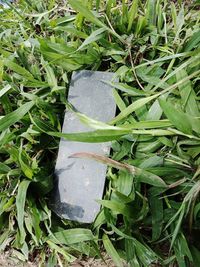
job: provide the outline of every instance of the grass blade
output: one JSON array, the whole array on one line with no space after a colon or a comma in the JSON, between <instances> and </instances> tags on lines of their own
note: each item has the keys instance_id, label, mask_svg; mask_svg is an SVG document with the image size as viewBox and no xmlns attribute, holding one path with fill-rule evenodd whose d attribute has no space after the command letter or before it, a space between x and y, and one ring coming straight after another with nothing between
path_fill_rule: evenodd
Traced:
<instances>
[{"instance_id":1,"label":"grass blade","mask_svg":"<svg viewBox=\"0 0 200 267\"><path fill-rule=\"evenodd\" d=\"M31 101L24 104L16 110L8 114L2 118L0 120L0 131L4 131L5 130L9 127L22 119L26 113L28 113L31 108L33 107L34 103L35 102Z\"/></svg>"},{"instance_id":2,"label":"grass blade","mask_svg":"<svg viewBox=\"0 0 200 267\"><path fill-rule=\"evenodd\" d=\"M106 234L104 234L102 240L103 240L103 244L106 250L106 251L108 254L112 259L116 265L118 267L123 267L123 265L121 259L119 255L115 249L113 245L110 240Z\"/></svg>"},{"instance_id":3,"label":"grass blade","mask_svg":"<svg viewBox=\"0 0 200 267\"><path fill-rule=\"evenodd\" d=\"M89 241L94 241L95 239L94 235L92 234L91 230L82 228L76 228L74 229L64 230L57 232L54 233L52 237L50 237L53 241L57 241L56 240L63 244L70 245L77 243Z\"/></svg>"},{"instance_id":4,"label":"grass blade","mask_svg":"<svg viewBox=\"0 0 200 267\"><path fill-rule=\"evenodd\" d=\"M165 101L166 100L160 99L159 100L160 105L163 110L163 111L167 117L177 129L184 133L188 134L192 134L192 128L191 123L187 115L183 112L174 107L175 106L170 103Z\"/></svg>"},{"instance_id":5,"label":"grass blade","mask_svg":"<svg viewBox=\"0 0 200 267\"><path fill-rule=\"evenodd\" d=\"M88 20L100 27L107 28L107 26L103 23L88 9L86 5L84 5L82 1L76 0L70 0L68 1L70 5L71 5L73 9L79 12Z\"/></svg>"},{"instance_id":6,"label":"grass blade","mask_svg":"<svg viewBox=\"0 0 200 267\"><path fill-rule=\"evenodd\" d=\"M144 105L148 103L157 97L157 95L153 95L155 96L152 96L140 99L134 102L125 109L118 114L110 123L111 124L115 124L121 120L125 118L132 113L138 109L144 106Z\"/></svg>"},{"instance_id":7,"label":"grass blade","mask_svg":"<svg viewBox=\"0 0 200 267\"><path fill-rule=\"evenodd\" d=\"M0 89L0 98L5 94L11 89L11 86L10 85L6 85L4 88Z\"/></svg>"},{"instance_id":8,"label":"grass blade","mask_svg":"<svg viewBox=\"0 0 200 267\"><path fill-rule=\"evenodd\" d=\"M27 180L23 180L20 184L18 188L18 192L16 198L17 217L17 220L20 233L20 244L23 245L25 240L26 233L24 227L24 213L26 197L28 187L30 183L31 182Z\"/></svg>"},{"instance_id":9,"label":"grass blade","mask_svg":"<svg viewBox=\"0 0 200 267\"><path fill-rule=\"evenodd\" d=\"M104 33L107 29L104 27L101 28L97 30L92 32L90 36L88 36L85 40L77 50L77 51L82 50L88 45L92 43L97 41L98 40L102 37L102 33Z\"/></svg>"},{"instance_id":10,"label":"grass blade","mask_svg":"<svg viewBox=\"0 0 200 267\"><path fill-rule=\"evenodd\" d=\"M137 15L138 9L138 0L133 0L132 6L131 7L128 13L128 26L127 31L130 32L132 27L133 23L134 20Z\"/></svg>"}]
</instances>

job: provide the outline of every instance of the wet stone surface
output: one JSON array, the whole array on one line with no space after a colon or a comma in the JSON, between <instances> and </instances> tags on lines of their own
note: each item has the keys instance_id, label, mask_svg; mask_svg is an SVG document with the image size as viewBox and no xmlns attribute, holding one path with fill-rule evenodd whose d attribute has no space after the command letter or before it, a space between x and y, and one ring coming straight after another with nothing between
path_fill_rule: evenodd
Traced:
<instances>
[{"instance_id":1,"label":"wet stone surface","mask_svg":"<svg viewBox=\"0 0 200 267\"><path fill-rule=\"evenodd\" d=\"M102 155L109 155L110 147L110 143L87 143L68 141L61 138L55 172L56 181L53 204L52 206L54 211L60 216L64 218L85 223L92 223L100 209L100 205L95 201L102 198L104 188L107 166L100 163L89 159L69 158L72 154L80 152L90 152ZM102 81L111 81L113 77L113 73L92 71L78 71L73 73L68 98L69 102L80 112L94 119L105 122L109 121L115 116L116 106L113 96L111 87ZM67 133L91 131L92 129L81 123L72 111L66 111L62 132Z\"/></svg>"}]
</instances>

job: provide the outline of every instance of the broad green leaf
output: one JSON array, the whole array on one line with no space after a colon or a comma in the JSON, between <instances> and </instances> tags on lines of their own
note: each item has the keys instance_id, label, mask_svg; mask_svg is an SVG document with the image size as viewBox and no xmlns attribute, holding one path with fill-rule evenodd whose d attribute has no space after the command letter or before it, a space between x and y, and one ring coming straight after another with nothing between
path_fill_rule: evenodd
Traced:
<instances>
[{"instance_id":1,"label":"broad green leaf","mask_svg":"<svg viewBox=\"0 0 200 267\"><path fill-rule=\"evenodd\" d=\"M33 169L29 166L29 160L27 155L25 151L24 152L21 144L19 151L19 162L22 170L26 176L27 178L32 179L34 174L34 173Z\"/></svg>"},{"instance_id":2,"label":"broad green leaf","mask_svg":"<svg viewBox=\"0 0 200 267\"><path fill-rule=\"evenodd\" d=\"M116 182L116 186L118 191L123 194L127 196L131 193L133 185L133 174L132 176L129 172L119 171L118 176L118 178Z\"/></svg>"},{"instance_id":3,"label":"broad green leaf","mask_svg":"<svg viewBox=\"0 0 200 267\"><path fill-rule=\"evenodd\" d=\"M69 56L65 56L62 54L58 54L58 53L42 51L42 53L45 59L47 59L53 65L57 65L61 66L64 70L71 71L79 69L81 66L81 64L78 64L73 58L69 58Z\"/></svg>"},{"instance_id":4,"label":"broad green leaf","mask_svg":"<svg viewBox=\"0 0 200 267\"><path fill-rule=\"evenodd\" d=\"M159 198L158 194L160 193L158 189L154 188L151 188L150 191L150 203L152 218L152 241L153 241L157 240L160 236L162 232L163 224L163 215L164 217L163 210L163 200Z\"/></svg>"},{"instance_id":5,"label":"broad green leaf","mask_svg":"<svg viewBox=\"0 0 200 267\"><path fill-rule=\"evenodd\" d=\"M5 88L0 89L0 98L5 94L11 89L11 86L9 84L4 87Z\"/></svg>"},{"instance_id":6,"label":"broad green leaf","mask_svg":"<svg viewBox=\"0 0 200 267\"><path fill-rule=\"evenodd\" d=\"M2 234L1 232L0 239L0 250L4 251L5 249L9 244L12 240L12 237L10 237L11 231L9 230L5 230L5 232L4 230Z\"/></svg>"},{"instance_id":7,"label":"broad green leaf","mask_svg":"<svg viewBox=\"0 0 200 267\"><path fill-rule=\"evenodd\" d=\"M117 90L114 89L113 92L113 96L116 104L120 111L124 110L126 107L126 105L117 91Z\"/></svg>"},{"instance_id":8,"label":"broad green leaf","mask_svg":"<svg viewBox=\"0 0 200 267\"><path fill-rule=\"evenodd\" d=\"M139 152L148 153L146 154L151 153L157 151L161 146L161 142L157 139L155 141L147 142L143 144L144 143L139 144L137 148L138 152Z\"/></svg>"},{"instance_id":9,"label":"broad green leaf","mask_svg":"<svg viewBox=\"0 0 200 267\"><path fill-rule=\"evenodd\" d=\"M127 31L129 32L131 30L133 23L134 20L137 15L138 9L138 0L133 0L132 6L131 7L128 13L128 26Z\"/></svg>"},{"instance_id":10,"label":"broad green leaf","mask_svg":"<svg viewBox=\"0 0 200 267\"><path fill-rule=\"evenodd\" d=\"M62 26L57 26L53 29L57 32L63 32L61 31L71 33L72 35L85 39L89 36L87 34L83 32L78 30L74 27L72 25L68 26L64 26L60 25Z\"/></svg>"},{"instance_id":11,"label":"broad green leaf","mask_svg":"<svg viewBox=\"0 0 200 267\"><path fill-rule=\"evenodd\" d=\"M154 25L156 22L156 1L154 0L148 0L147 3L147 17L149 25Z\"/></svg>"},{"instance_id":12,"label":"broad green leaf","mask_svg":"<svg viewBox=\"0 0 200 267\"><path fill-rule=\"evenodd\" d=\"M69 245L82 242L89 241L94 241L95 239L94 235L92 234L91 230L82 228L73 228L75 229L64 230L57 232L53 233L53 234L52 238L50 235L50 238L54 241L56 240L63 244L68 245Z\"/></svg>"},{"instance_id":13,"label":"broad green leaf","mask_svg":"<svg viewBox=\"0 0 200 267\"><path fill-rule=\"evenodd\" d=\"M125 109L118 114L120 115L118 115L109 123L114 124L115 124L121 120L127 117L132 113L143 106L157 97L157 95L153 95L155 96L152 96L144 98L137 100L130 105Z\"/></svg>"},{"instance_id":14,"label":"broad green leaf","mask_svg":"<svg viewBox=\"0 0 200 267\"><path fill-rule=\"evenodd\" d=\"M162 166L163 165L163 161L164 161L162 157L155 155L153 155L148 158L143 160L141 164L140 163L139 168L145 169L158 166Z\"/></svg>"},{"instance_id":15,"label":"broad green leaf","mask_svg":"<svg viewBox=\"0 0 200 267\"><path fill-rule=\"evenodd\" d=\"M193 131L194 131L199 134L200 134L200 117L197 117L199 118L189 115L188 114L188 118L191 124Z\"/></svg>"},{"instance_id":16,"label":"broad green leaf","mask_svg":"<svg viewBox=\"0 0 200 267\"><path fill-rule=\"evenodd\" d=\"M77 50L73 47L59 42L55 42L45 41L42 39L40 39L40 42L41 52L47 52L52 53L56 52L58 54L54 54L55 58L61 58L61 53L63 58L64 56L70 56L70 54L72 54Z\"/></svg>"},{"instance_id":17,"label":"broad green leaf","mask_svg":"<svg viewBox=\"0 0 200 267\"><path fill-rule=\"evenodd\" d=\"M0 205L0 217L4 212L8 212L13 206L14 201L15 203L15 199L14 197L10 197L9 200L6 196L5 198L2 198Z\"/></svg>"},{"instance_id":18,"label":"broad green leaf","mask_svg":"<svg viewBox=\"0 0 200 267\"><path fill-rule=\"evenodd\" d=\"M103 244L105 249L108 254L112 259L116 265L118 267L123 267L123 264L121 259L119 255L113 245L109 238L106 234L104 234L102 240L103 240Z\"/></svg>"},{"instance_id":19,"label":"broad green leaf","mask_svg":"<svg viewBox=\"0 0 200 267\"><path fill-rule=\"evenodd\" d=\"M190 51L196 47L200 42L200 30L197 30L199 31L193 33L193 34L186 44L185 43L184 51Z\"/></svg>"},{"instance_id":20,"label":"broad green leaf","mask_svg":"<svg viewBox=\"0 0 200 267\"><path fill-rule=\"evenodd\" d=\"M181 251L184 255L188 257L188 258L191 262L193 261L191 252L188 245L189 245L188 241L187 241L185 236L182 232L179 237L179 239Z\"/></svg>"},{"instance_id":21,"label":"broad green leaf","mask_svg":"<svg viewBox=\"0 0 200 267\"><path fill-rule=\"evenodd\" d=\"M157 187L165 187L163 188L167 187L164 181L158 176L154 174L149 172L142 169L136 168L136 172L135 174L137 178L136 180L140 182L146 183Z\"/></svg>"},{"instance_id":22,"label":"broad green leaf","mask_svg":"<svg viewBox=\"0 0 200 267\"><path fill-rule=\"evenodd\" d=\"M81 1L77 0L70 0L68 1L70 5L71 5L73 9L79 12L88 20L100 27L108 28L107 27L107 26L98 19L97 16L95 16L93 12L89 10L87 6Z\"/></svg>"},{"instance_id":23,"label":"broad green leaf","mask_svg":"<svg viewBox=\"0 0 200 267\"><path fill-rule=\"evenodd\" d=\"M33 229L32 221L30 217L30 216L26 217L25 216L24 222L27 230L31 236L37 247L39 245L35 235L34 236Z\"/></svg>"},{"instance_id":24,"label":"broad green leaf","mask_svg":"<svg viewBox=\"0 0 200 267\"><path fill-rule=\"evenodd\" d=\"M31 206L32 206L31 211L31 219L34 231L34 234L36 238L38 243L42 242L41 241L42 233L42 229L40 228L41 216L39 209L34 205L34 200L31 201L27 204Z\"/></svg>"},{"instance_id":25,"label":"broad green leaf","mask_svg":"<svg viewBox=\"0 0 200 267\"><path fill-rule=\"evenodd\" d=\"M199 266L200 264L200 251L194 246L193 245L190 249L192 254L194 265L195 266Z\"/></svg>"},{"instance_id":26,"label":"broad green leaf","mask_svg":"<svg viewBox=\"0 0 200 267\"><path fill-rule=\"evenodd\" d=\"M150 108L146 117L146 120L159 120L161 117L163 112L159 104L158 100L156 100L152 105Z\"/></svg>"},{"instance_id":27,"label":"broad green leaf","mask_svg":"<svg viewBox=\"0 0 200 267\"><path fill-rule=\"evenodd\" d=\"M98 121L94 119L90 118L84 114L83 113L75 112L74 115L78 117L80 121L88 126L97 130L125 130L127 130L121 127L118 127L110 125L100 121Z\"/></svg>"},{"instance_id":28,"label":"broad green leaf","mask_svg":"<svg viewBox=\"0 0 200 267\"><path fill-rule=\"evenodd\" d=\"M54 89L55 87L56 89L58 85L57 84L57 80L55 76L55 74L53 70L49 65L50 64L46 64L48 63L44 61L42 57L42 59L41 62L46 72L47 78L47 79L49 86L53 88Z\"/></svg>"},{"instance_id":29,"label":"broad green leaf","mask_svg":"<svg viewBox=\"0 0 200 267\"><path fill-rule=\"evenodd\" d=\"M144 264L144 266L150 266L152 262L155 262L158 257L157 256L146 244L146 246L144 245L139 241L135 238L122 232L119 228L115 227L112 223L111 226L113 230L114 230L116 234L117 234L121 237L132 240L135 248L137 257L141 260L142 264Z\"/></svg>"},{"instance_id":30,"label":"broad green leaf","mask_svg":"<svg viewBox=\"0 0 200 267\"><path fill-rule=\"evenodd\" d=\"M7 145L6 150L7 148L7 151L10 155L13 161L15 161L20 167L23 173L30 179L32 179L34 170L29 166L29 163L31 160L29 156L27 154L22 148L23 147L18 148L17 146L12 145Z\"/></svg>"},{"instance_id":31,"label":"broad green leaf","mask_svg":"<svg viewBox=\"0 0 200 267\"><path fill-rule=\"evenodd\" d=\"M184 24L184 18L185 20L184 14L184 10L183 5L180 9L178 14L176 18L176 31L175 40L177 40L177 38L178 38L182 28Z\"/></svg>"},{"instance_id":32,"label":"broad green leaf","mask_svg":"<svg viewBox=\"0 0 200 267\"><path fill-rule=\"evenodd\" d=\"M185 241L182 233L180 233L177 238L176 242L174 246L174 249L178 266L183 267L187 267L186 262L186 260L185 260L188 255L187 256L187 251L185 249L185 244L183 243L186 243L187 249L188 250L189 250L187 244ZM189 253L191 254L190 251ZM190 256L189 259L191 258Z\"/></svg>"},{"instance_id":33,"label":"broad green leaf","mask_svg":"<svg viewBox=\"0 0 200 267\"><path fill-rule=\"evenodd\" d=\"M6 174L12 169L10 167L5 164L1 162L0 163L0 174Z\"/></svg>"},{"instance_id":34,"label":"broad green leaf","mask_svg":"<svg viewBox=\"0 0 200 267\"><path fill-rule=\"evenodd\" d=\"M140 264L139 263L135 252L134 241L126 238L125 239L124 241L125 243L126 259L128 264L131 266L140 267Z\"/></svg>"},{"instance_id":35,"label":"broad green leaf","mask_svg":"<svg viewBox=\"0 0 200 267\"><path fill-rule=\"evenodd\" d=\"M26 196L28 187L30 183L30 181L26 180L24 180L19 184L18 191L16 198L17 217L17 221L20 233L20 244L23 245L25 240L26 234L24 227L24 215Z\"/></svg>"},{"instance_id":36,"label":"broad green leaf","mask_svg":"<svg viewBox=\"0 0 200 267\"><path fill-rule=\"evenodd\" d=\"M173 147L173 142L169 139L168 138L163 136L164 137L159 137L159 141L161 142L166 146Z\"/></svg>"},{"instance_id":37,"label":"broad green leaf","mask_svg":"<svg viewBox=\"0 0 200 267\"><path fill-rule=\"evenodd\" d=\"M34 80L34 78L32 74L27 70L16 63L10 60L5 60L4 63L5 67L6 66L28 80Z\"/></svg>"},{"instance_id":38,"label":"broad green leaf","mask_svg":"<svg viewBox=\"0 0 200 267\"><path fill-rule=\"evenodd\" d=\"M67 23L75 20L75 16L73 15L65 15L67 16L58 17L56 20L56 25L67 25Z\"/></svg>"},{"instance_id":39,"label":"broad green leaf","mask_svg":"<svg viewBox=\"0 0 200 267\"><path fill-rule=\"evenodd\" d=\"M34 106L34 102L32 101L31 101L24 104L20 107L14 111L6 115L2 118L0 120L0 132L6 130L6 129L22 119L26 113L28 113L30 109Z\"/></svg>"},{"instance_id":40,"label":"broad green leaf","mask_svg":"<svg viewBox=\"0 0 200 267\"><path fill-rule=\"evenodd\" d=\"M125 131L119 130L120 131L110 130L98 130L96 131L87 132L75 133L69 133L71 134L56 132L47 132L49 135L66 139L66 140L82 142L98 143L101 142L107 142L119 139L124 135L128 133L130 131L124 130Z\"/></svg>"},{"instance_id":41,"label":"broad green leaf","mask_svg":"<svg viewBox=\"0 0 200 267\"><path fill-rule=\"evenodd\" d=\"M112 200L97 200L97 202L101 204L104 207L111 209L114 213L119 214L121 214L131 219L133 216L133 212L130 206L128 206L125 204Z\"/></svg>"},{"instance_id":42,"label":"broad green leaf","mask_svg":"<svg viewBox=\"0 0 200 267\"><path fill-rule=\"evenodd\" d=\"M144 245L136 239L135 240L135 246L137 255L140 260L144 265L145 266L150 266L151 264L151 263L155 262L158 257L157 256L152 250Z\"/></svg>"},{"instance_id":43,"label":"broad green leaf","mask_svg":"<svg viewBox=\"0 0 200 267\"><path fill-rule=\"evenodd\" d=\"M171 5L172 18L175 30L176 32L177 30L177 12L175 4L172 2Z\"/></svg>"},{"instance_id":44,"label":"broad green leaf","mask_svg":"<svg viewBox=\"0 0 200 267\"><path fill-rule=\"evenodd\" d=\"M38 129L41 131L47 133L45 132L55 131L54 127L52 127L52 126L49 122L39 119L41 118L33 117L30 113L30 117L31 121L37 128Z\"/></svg>"},{"instance_id":45,"label":"broad green leaf","mask_svg":"<svg viewBox=\"0 0 200 267\"><path fill-rule=\"evenodd\" d=\"M161 99L159 99L160 106L167 117L176 128L182 132L187 134L191 134L192 132L192 126L190 121L186 113L183 112L175 107L169 102L165 100Z\"/></svg>"},{"instance_id":46,"label":"broad green leaf","mask_svg":"<svg viewBox=\"0 0 200 267\"><path fill-rule=\"evenodd\" d=\"M189 80L187 81L179 86L178 86L180 93L182 101L182 104L184 109L189 115L197 117L200 117L200 114L196 99L196 95L193 89L192 88L191 83ZM177 80L178 81L179 81L185 77L187 77L187 73L185 70L181 70L176 74Z\"/></svg>"},{"instance_id":47,"label":"broad green leaf","mask_svg":"<svg viewBox=\"0 0 200 267\"><path fill-rule=\"evenodd\" d=\"M179 135L186 136L189 138L193 138L199 140L199 138L192 135L188 135L174 129L164 130L160 129L156 130L126 130L122 128L123 129L117 130L99 130L88 132L75 133L71 133L51 132L52 131L46 132L49 135L66 139L66 140L82 142L99 143L103 142L107 142L115 140L119 140L122 137L130 133L137 135L142 135L163 136L172 136ZM41 131L45 131L40 127L39 127Z\"/></svg>"},{"instance_id":48,"label":"broad green leaf","mask_svg":"<svg viewBox=\"0 0 200 267\"><path fill-rule=\"evenodd\" d=\"M103 33L107 30L104 26L103 28L101 28L92 32L90 36L88 36L85 40L77 50L77 51L82 50L83 50L83 47L84 49L87 45L92 43L95 42L101 38L102 34Z\"/></svg>"},{"instance_id":49,"label":"broad green leaf","mask_svg":"<svg viewBox=\"0 0 200 267\"><path fill-rule=\"evenodd\" d=\"M160 88L164 89L168 88L168 83L166 81L162 82L161 83L160 75L156 76L156 72L155 75L152 71L149 73L145 73L146 71L146 69L140 68L141 69L137 69L136 72L137 76L143 81L147 82L149 87L152 86L158 86L156 85L160 84Z\"/></svg>"},{"instance_id":50,"label":"broad green leaf","mask_svg":"<svg viewBox=\"0 0 200 267\"><path fill-rule=\"evenodd\" d=\"M70 254L63 248L60 247L51 241L49 240L46 241L46 242L52 250L54 250L58 253L59 253L69 262L74 262L76 258Z\"/></svg>"}]
</instances>

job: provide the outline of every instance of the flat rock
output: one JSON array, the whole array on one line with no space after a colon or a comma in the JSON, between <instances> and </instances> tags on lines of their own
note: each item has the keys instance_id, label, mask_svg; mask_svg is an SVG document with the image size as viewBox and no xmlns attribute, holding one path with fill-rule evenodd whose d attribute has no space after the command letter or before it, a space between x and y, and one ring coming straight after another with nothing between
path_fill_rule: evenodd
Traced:
<instances>
[{"instance_id":1,"label":"flat rock","mask_svg":"<svg viewBox=\"0 0 200 267\"><path fill-rule=\"evenodd\" d=\"M95 161L89 159L69 158L72 154L80 152L90 152L102 155L109 155L110 149L110 143L87 143L70 141L61 139L59 149L55 171L56 181L52 208L60 216L64 218L83 223L92 223L100 209L100 204L95 201L102 198L104 188L107 166ZM116 108L111 86L110 86L102 81L111 81L114 76L113 73L94 71L85 71L77 71L73 73L68 98L69 102L80 112L91 118L104 122L108 122L115 116ZM65 115L62 132L65 133L69 133L91 131L92 129L81 123L75 114L68 110Z\"/></svg>"}]
</instances>

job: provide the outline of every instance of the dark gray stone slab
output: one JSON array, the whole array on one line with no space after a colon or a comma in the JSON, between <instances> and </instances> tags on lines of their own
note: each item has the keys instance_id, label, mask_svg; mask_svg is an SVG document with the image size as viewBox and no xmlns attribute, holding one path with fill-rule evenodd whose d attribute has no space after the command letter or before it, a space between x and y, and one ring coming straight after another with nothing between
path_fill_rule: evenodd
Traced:
<instances>
[{"instance_id":1,"label":"dark gray stone slab","mask_svg":"<svg viewBox=\"0 0 200 267\"><path fill-rule=\"evenodd\" d=\"M110 143L87 143L68 141L61 138L59 149L55 172L56 178L56 187L54 195L54 200L53 209L58 215L64 218L85 223L92 223L100 209L100 205L95 201L102 198L107 168L107 166L95 161L87 159L69 158L72 154L79 152L90 152L102 155L109 155L110 149ZM92 71L78 71L73 73L69 93L68 100L77 110L91 118L101 121L106 122L110 120L115 116L116 106L112 92L112 88L108 85L102 82L102 80L110 81L113 77L113 73ZM90 131L92 130L80 122L73 112L66 111L63 127L63 133Z\"/></svg>"}]
</instances>

